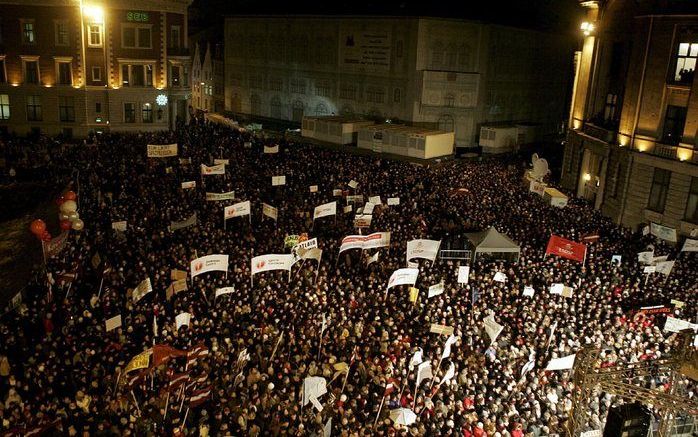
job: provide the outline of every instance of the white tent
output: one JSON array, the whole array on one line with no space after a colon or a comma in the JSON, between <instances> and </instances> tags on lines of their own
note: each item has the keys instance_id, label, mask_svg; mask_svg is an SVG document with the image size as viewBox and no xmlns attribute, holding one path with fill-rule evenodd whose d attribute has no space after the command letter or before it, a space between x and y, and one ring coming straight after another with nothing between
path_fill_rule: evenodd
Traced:
<instances>
[{"instance_id":1,"label":"white tent","mask_svg":"<svg viewBox=\"0 0 698 437\"><path fill-rule=\"evenodd\" d=\"M515 254L517 261L520 254L520 246L515 242L505 235L497 231L493 226L488 229L480 232L465 234L473 247L473 261L477 258L478 253L501 254Z\"/></svg>"}]
</instances>

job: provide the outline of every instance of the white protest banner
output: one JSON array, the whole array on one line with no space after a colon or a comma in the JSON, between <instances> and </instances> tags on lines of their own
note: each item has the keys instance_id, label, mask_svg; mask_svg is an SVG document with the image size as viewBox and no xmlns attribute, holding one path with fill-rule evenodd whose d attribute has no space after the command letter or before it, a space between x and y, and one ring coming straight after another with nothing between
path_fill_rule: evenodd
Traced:
<instances>
[{"instance_id":1,"label":"white protest banner","mask_svg":"<svg viewBox=\"0 0 698 437\"><path fill-rule=\"evenodd\" d=\"M229 200L233 200L235 197L234 191L229 191L231 192L218 193L206 192L206 201L216 201Z\"/></svg>"},{"instance_id":2,"label":"white protest banner","mask_svg":"<svg viewBox=\"0 0 698 437\"><path fill-rule=\"evenodd\" d=\"M350 235L342 239L339 254L345 250L354 249L361 249L363 250L382 247L386 247L390 245L390 232L377 232L365 236L361 235Z\"/></svg>"},{"instance_id":3,"label":"white protest banner","mask_svg":"<svg viewBox=\"0 0 698 437\"><path fill-rule=\"evenodd\" d=\"M656 271L656 266L647 266L643 268L643 273L648 274L657 272Z\"/></svg>"},{"instance_id":4,"label":"white protest banner","mask_svg":"<svg viewBox=\"0 0 698 437\"><path fill-rule=\"evenodd\" d=\"M171 272L170 276L171 280L175 281L182 280L182 279L186 280L188 275L186 271L184 271L176 269L172 269Z\"/></svg>"},{"instance_id":5,"label":"white protest banner","mask_svg":"<svg viewBox=\"0 0 698 437\"><path fill-rule=\"evenodd\" d=\"M313 220L323 217L332 215L336 215L336 205L338 204L334 201L329 203L323 204L315 207L313 215Z\"/></svg>"},{"instance_id":6,"label":"white protest banner","mask_svg":"<svg viewBox=\"0 0 698 437\"><path fill-rule=\"evenodd\" d=\"M494 343L499 335L502 331L504 327L496 322L493 313L487 317L483 319L484 325L485 330L491 340L490 345Z\"/></svg>"},{"instance_id":7,"label":"white protest banner","mask_svg":"<svg viewBox=\"0 0 698 437\"><path fill-rule=\"evenodd\" d=\"M249 200L241 202L235 204L224 208L224 220L226 220L235 217L243 216L251 214L251 204Z\"/></svg>"},{"instance_id":8,"label":"white protest banner","mask_svg":"<svg viewBox=\"0 0 698 437\"><path fill-rule=\"evenodd\" d=\"M333 189L333 196L336 197L341 197L342 195L342 190L340 189Z\"/></svg>"},{"instance_id":9,"label":"white protest banner","mask_svg":"<svg viewBox=\"0 0 698 437\"><path fill-rule=\"evenodd\" d=\"M186 273L184 279L180 279L173 282L171 284L166 290L166 299L168 300L172 298L176 294L182 291L187 290L187 286Z\"/></svg>"},{"instance_id":10,"label":"white protest banner","mask_svg":"<svg viewBox=\"0 0 698 437\"><path fill-rule=\"evenodd\" d=\"M225 165L223 164L215 165L210 167L203 164L201 164L201 174L202 176L209 175L221 175L225 174Z\"/></svg>"},{"instance_id":11,"label":"white protest banner","mask_svg":"<svg viewBox=\"0 0 698 437\"><path fill-rule=\"evenodd\" d=\"M206 273L212 271L220 271L225 272L227 277L229 255L225 254L213 254L194 259L190 264L190 276L192 279L200 274Z\"/></svg>"},{"instance_id":12,"label":"white protest banner","mask_svg":"<svg viewBox=\"0 0 698 437\"><path fill-rule=\"evenodd\" d=\"M442 283L438 283L440 284L435 284L429 287L428 292L428 296L426 297L430 298L434 296L438 296L444 292L444 284Z\"/></svg>"},{"instance_id":13,"label":"white protest banner","mask_svg":"<svg viewBox=\"0 0 698 437\"><path fill-rule=\"evenodd\" d=\"M356 203L358 204L363 202L363 195L347 195L346 198L347 203Z\"/></svg>"},{"instance_id":14,"label":"white protest banner","mask_svg":"<svg viewBox=\"0 0 698 437\"><path fill-rule=\"evenodd\" d=\"M576 354L574 354L559 358L551 359L545 369L547 371L572 369L573 367L576 356Z\"/></svg>"},{"instance_id":15,"label":"white protest banner","mask_svg":"<svg viewBox=\"0 0 698 437\"><path fill-rule=\"evenodd\" d=\"M690 239L686 239L683 246L681 250L683 252L698 252L698 240Z\"/></svg>"},{"instance_id":16,"label":"white protest banner","mask_svg":"<svg viewBox=\"0 0 698 437\"><path fill-rule=\"evenodd\" d=\"M133 302L136 303L141 300L144 296L152 291L152 287L150 279L146 278L133 290L132 295Z\"/></svg>"},{"instance_id":17,"label":"white protest banner","mask_svg":"<svg viewBox=\"0 0 698 437\"><path fill-rule=\"evenodd\" d=\"M534 288L531 286L525 286L522 295L523 293L523 296L533 297L535 292Z\"/></svg>"},{"instance_id":18,"label":"white protest banner","mask_svg":"<svg viewBox=\"0 0 698 437\"><path fill-rule=\"evenodd\" d=\"M266 146L265 144L263 151L263 153L268 154L275 154L279 152L279 147L278 145L272 146Z\"/></svg>"},{"instance_id":19,"label":"white protest banner","mask_svg":"<svg viewBox=\"0 0 698 437\"><path fill-rule=\"evenodd\" d=\"M470 268L469 266L459 266L458 271L458 273L457 282L463 284L467 284L469 280L469 276Z\"/></svg>"},{"instance_id":20,"label":"white protest banner","mask_svg":"<svg viewBox=\"0 0 698 437\"><path fill-rule=\"evenodd\" d=\"M292 252L302 251L307 250L318 247L318 243L317 238L311 238L313 239L306 240L298 243L292 248Z\"/></svg>"},{"instance_id":21,"label":"white protest banner","mask_svg":"<svg viewBox=\"0 0 698 437\"><path fill-rule=\"evenodd\" d=\"M665 256L661 256L653 257L652 264L656 264L661 263L668 260L668 255L663 255Z\"/></svg>"},{"instance_id":22,"label":"white protest banner","mask_svg":"<svg viewBox=\"0 0 698 437\"><path fill-rule=\"evenodd\" d=\"M257 256L251 259L251 274L254 275L261 272L276 270L285 270L290 271L295 257L291 254L268 254Z\"/></svg>"},{"instance_id":23,"label":"white protest banner","mask_svg":"<svg viewBox=\"0 0 698 437\"><path fill-rule=\"evenodd\" d=\"M664 331L677 333L683 330L688 329L695 331L698 330L698 325L681 319L675 318L671 316L667 316L666 323L665 321Z\"/></svg>"},{"instance_id":24,"label":"white protest banner","mask_svg":"<svg viewBox=\"0 0 698 437\"><path fill-rule=\"evenodd\" d=\"M644 251L646 252L642 252L638 253L638 262L646 264L652 264L654 256L654 251Z\"/></svg>"},{"instance_id":25,"label":"white protest banner","mask_svg":"<svg viewBox=\"0 0 698 437\"><path fill-rule=\"evenodd\" d=\"M554 294L561 295L564 289L564 284L560 283L555 283L550 286L549 290L551 294Z\"/></svg>"},{"instance_id":26,"label":"white protest banner","mask_svg":"<svg viewBox=\"0 0 698 437\"><path fill-rule=\"evenodd\" d=\"M370 227L372 220L373 215L367 214L359 214L361 215L356 215L354 219L354 227L358 229L361 228L366 228Z\"/></svg>"},{"instance_id":27,"label":"white protest banner","mask_svg":"<svg viewBox=\"0 0 698 437\"><path fill-rule=\"evenodd\" d=\"M413 371L414 367L420 364L424 361L423 358L423 350L420 348L415 352L410 360L408 367L410 372ZM436 325L439 326L443 326L441 325Z\"/></svg>"},{"instance_id":28,"label":"white protest banner","mask_svg":"<svg viewBox=\"0 0 698 437\"><path fill-rule=\"evenodd\" d=\"M429 260L433 262L437 256L441 241L439 240L416 239L407 242L407 262L415 258L421 258Z\"/></svg>"},{"instance_id":29,"label":"white protest banner","mask_svg":"<svg viewBox=\"0 0 698 437\"><path fill-rule=\"evenodd\" d=\"M344 214L352 212L353 208L353 206L352 205L348 205L343 208L343 212L346 213Z\"/></svg>"},{"instance_id":30,"label":"white protest banner","mask_svg":"<svg viewBox=\"0 0 698 437\"><path fill-rule=\"evenodd\" d=\"M214 159L214 165L220 165L218 164L228 165L229 163L229 159Z\"/></svg>"},{"instance_id":31,"label":"white protest banner","mask_svg":"<svg viewBox=\"0 0 698 437\"><path fill-rule=\"evenodd\" d=\"M300 259L313 259L320 263L321 261L322 254L322 250L316 247L306 250L301 256L300 254Z\"/></svg>"},{"instance_id":32,"label":"white protest banner","mask_svg":"<svg viewBox=\"0 0 698 437\"><path fill-rule=\"evenodd\" d=\"M656 272L659 273L669 276L670 275L675 263L675 261L664 261L656 264Z\"/></svg>"},{"instance_id":33,"label":"white protest banner","mask_svg":"<svg viewBox=\"0 0 698 437\"><path fill-rule=\"evenodd\" d=\"M316 185L311 185L309 188L309 192L311 193L315 193L318 192L318 186Z\"/></svg>"},{"instance_id":34,"label":"white protest banner","mask_svg":"<svg viewBox=\"0 0 698 437\"><path fill-rule=\"evenodd\" d=\"M358 186L358 182L354 180L351 180L348 184L348 186L352 188L352 189L356 189Z\"/></svg>"},{"instance_id":35,"label":"white protest banner","mask_svg":"<svg viewBox=\"0 0 698 437\"><path fill-rule=\"evenodd\" d=\"M362 213L368 215L372 214L376 205L373 203L371 203L370 201L366 203L362 211Z\"/></svg>"},{"instance_id":36,"label":"white protest banner","mask_svg":"<svg viewBox=\"0 0 698 437\"><path fill-rule=\"evenodd\" d=\"M116 222L112 222L112 229L119 232L125 232L127 229L127 221L118 221Z\"/></svg>"},{"instance_id":37,"label":"white protest banner","mask_svg":"<svg viewBox=\"0 0 698 437\"><path fill-rule=\"evenodd\" d=\"M642 230L642 234L643 236L647 236L649 234L650 230L650 226L644 226Z\"/></svg>"},{"instance_id":38,"label":"white protest banner","mask_svg":"<svg viewBox=\"0 0 698 437\"><path fill-rule=\"evenodd\" d=\"M179 164L182 165L190 165L191 163L191 158L179 158Z\"/></svg>"},{"instance_id":39,"label":"white protest banner","mask_svg":"<svg viewBox=\"0 0 698 437\"><path fill-rule=\"evenodd\" d=\"M676 229L668 227L654 223L650 223L650 233L656 237L670 242L677 242L677 234Z\"/></svg>"},{"instance_id":40,"label":"white protest banner","mask_svg":"<svg viewBox=\"0 0 698 437\"><path fill-rule=\"evenodd\" d=\"M507 281L507 278L505 274L501 272L496 272L493 279L494 281L504 283Z\"/></svg>"},{"instance_id":41,"label":"white protest banner","mask_svg":"<svg viewBox=\"0 0 698 437\"><path fill-rule=\"evenodd\" d=\"M574 290L572 287L564 286L562 291L561 294L564 297L571 298L573 294Z\"/></svg>"},{"instance_id":42,"label":"white protest banner","mask_svg":"<svg viewBox=\"0 0 698 437\"><path fill-rule=\"evenodd\" d=\"M454 331L454 329L455 328L444 325L436 324L431 324L430 327L430 332L442 335L452 335Z\"/></svg>"},{"instance_id":43,"label":"white protest banner","mask_svg":"<svg viewBox=\"0 0 698 437\"><path fill-rule=\"evenodd\" d=\"M272 218L273 220L277 220L278 218L278 212L277 208L263 202L262 207L262 214L265 216Z\"/></svg>"},{"instance_id":44,"label":"white protest banner","mask_svg":"<svg viewBox=\"0 0 698 437\"><path fill-rule=\"evenodd\" d=\"M382 203L382 201L380 196L371 196L370 198L369 196L368 202L369 202L375 205L381 205Z\"/></svg>"},{"instance_id":45,"label":"white protest banner","mask_svg":"<svg viewBox=\"0 0 698 437\"><path fill-rule=\"evenodd\" d=\"M393 198L388 198L387 201L387 205L391 206L395 206L400 205L400 199L399 197L395 197Z\"/></svg>"},{"instance_id":46,"label":"white protest banner","mask_svg":"<svg viewBox=\"0 0 698 437\"><path fill-rule=\"evenodd\" d=\"M122 318L120 314L116 316L106 320L106 332L108 332L122 326Z\"/></svg>"},{"instance_id":47,"label":"white protest banner","mask_svg":"<svg viewBox=\"0 0 698 437\"><path fill-rule=\"evenodd\" d=\"M280 175L282 176L272 176L272 186L278 186L285 185L286 183L286 176L284 175Z\"/></svg>"},{"instance_id":48,"label":"white protest banner","mask_svg":"<svg viewBox=\"0 0 698 437\"><path fill-rule=\"evenodd\" d=\"M457 337L452 334L451 334L445 343L441 358L442 359L450 357L451 351L451 346L456 343L459 337Z\"/></svg>"},{"instance_id":49,"label":"white protest banner","mask_svg":"<svg viewBox=\"0 0 698 437\"><path fill-rule=\"evenodd\" d=\"M621 264L622 256L623 255L612 255L611 262L613 264L619 265Z\"/></svg>"},{"instance_id":50,"label":"white protest banner","mask_svg":"<svg viewBox=\"0 0 698 437\"><path fill-rule=\"evenodd\" d=\"M178 146L175 142L174 144L164 145L155 145L147 144L147 157L152 158L173 157L178 155Z\"/></svg>"},{"instance_id":51,"label":"white protest banner","mask_svg":"<svg viewBox=\"0 0 698 437\"><path fill-rule=\"evenodd\" d=\"M673 299L669 302L677 308L682 308L685 306L685 302L679 300Z\"/></svg>"},{"instance_id":52,"label":"white protest banner","mask_svg":"<svg viewBox=\"0 0 698 437\"><path fill-rule=\"evenodd\" d=\"M313 400L316 400L327 392L326 387L327 383L325 379L326 378L314 376L312 377L306 377L304 380L303 387L302 406L306 405Z\"/></svg>"},{"instance_id":53,"label":"white protest banner","mask_svg":"<svg viewBox=\"0 0 698 437\"><path fill-rule=\"evenodd\" d=\"M188 312L184 312L179 314L176 316L176 328L177 332L182 326L189 326L190 324L191 319L192 315Z\"/></svg>"},{"instance_id":54,"label":"white protest banner","mask_svg":"<svg viewBox=\"0 0 698 437\"><path fill-rule=\"evenodd\" d=\"M234 287L226 287L217 289L216 288L214 300L215 299L216 299L220 296L227 294L234 293L235 291Z\"/></svg>"},{"instance_id":55,"label":"white protest banner","mask_svg":"<svg viewBox=\"0 0 698 437\"><path fill-rule=\"evenodd\" d=\"M386 292L394 286L401 285L410 285L414 286L416 282L419 273L419 269L413 268L403 268L397 270L393 272L389 280L387 287Z\"/></svg>"},{"instance_id":56,"label":"white protest banner","mask_svg":"<svg viewBox=\"0 0 698 437\"><path fill-rule=\"evenodd\" d=\"M532 182L531 180L529 187L529 191L539 195L542 196L544 195L546 187L546 184L538 181L533 180Z\"/></svg>"},{"instance_id":57,"label":"white protest banner","mask_svg":"<svg viewBox=\"0 0 698 437\"><path fill-rule=\"evenodd\" d=\"M585 431L587 432L582 432L580 435L580 437L602 437L603 434L601 430L599 429L594 429L596 430Z\"/></svg>"},{"instance_id":58,"label":"white protest banner","mask_svg":"<svg viewBox=\"0 0 698 437\"><path fill-rule=\"evenodd\" d=\"M417 370L417 376L416 385L418 388L422 381L428 379L432 379L433 377L431 365L431 361L424 361L418 365Z\"/></svg>"},{"instance_id":59,"label":"white protest banner","mask_svg":"<svg viewBox=\"0 0 698 437\"><path fill-rule=\"evenodd\" d=\"M190 217L182 221L176 222L171 222L169 228L170 231L174 231L195 225L197 222L197 214L195 211Z\"/></svg>"},{"instance_id":60,"label":"white protest banner","mask_svg":"<svg viewBox=\"0 0 698 437\"><path fill-rule=\"evenodd\" d=\"M192 189L196 188L196 181L187 181L181 183L181 188L184 189Z\"/></svg>"}]
</instances>

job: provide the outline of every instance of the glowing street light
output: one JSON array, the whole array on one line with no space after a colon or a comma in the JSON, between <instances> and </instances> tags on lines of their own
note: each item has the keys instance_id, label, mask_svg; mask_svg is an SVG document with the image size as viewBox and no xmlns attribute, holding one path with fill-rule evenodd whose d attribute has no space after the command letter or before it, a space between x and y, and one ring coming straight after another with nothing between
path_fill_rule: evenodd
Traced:
<instances>
[{"instance_id":1,"label":"glowing street light","mask_svg":"<svg viewBox=\"0 0 698 437\"><path fill-rule=\"evenodd\" d=\"M583 32L585 36L589 36L595 29L595 25L593 23L589 22L583 22L580 27Z\"/></svg>"},{"instance_id":2,"label":"glowing street light","mask_svg":"<svg viewBox=\"0 0 698 437\"><path fill-rule=\"evenodd\" d=\"M84 16L88 18L92 23L104 23L104 10L102 7L94 5L85 5L82 7Z\"/></svg>"}]
</instances>

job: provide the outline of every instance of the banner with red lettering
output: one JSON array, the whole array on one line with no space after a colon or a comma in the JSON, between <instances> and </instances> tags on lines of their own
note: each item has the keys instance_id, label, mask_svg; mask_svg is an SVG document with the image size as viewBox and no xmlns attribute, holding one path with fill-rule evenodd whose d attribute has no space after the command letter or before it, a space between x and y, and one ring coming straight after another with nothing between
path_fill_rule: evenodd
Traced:
<instances>
[{"instance_id":1,"label":"banner with red lettering","mask_svg":"<svg viewBox=\"0 0 698 437\"><path fill-rule=\"evenodd\" d=\"M584 262L586 254L586 245L568 240L559 236L551 235L551 236L546 249L546 255L551 254L557 255L562 257L580 262Z\"/></svg>"}]
</instances>

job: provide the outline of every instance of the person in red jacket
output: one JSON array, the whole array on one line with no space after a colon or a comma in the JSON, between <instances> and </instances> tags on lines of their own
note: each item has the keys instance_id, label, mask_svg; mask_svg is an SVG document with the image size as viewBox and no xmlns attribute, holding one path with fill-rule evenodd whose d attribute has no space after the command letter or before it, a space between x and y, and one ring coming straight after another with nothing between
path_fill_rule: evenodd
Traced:
<instances>
[{"instance_id":1,"label":"person in red jacket","mask_svg":"<svg viewBox=\"0 0 698 437\"><path fill-rule=\"evenodd\" d=\"M54 325L51 319L52 319L52 315L51 313L47 313L43 321L44 330L47 337L51 338L51 335L54 329Z\"/></svg>"}]
</instances>

